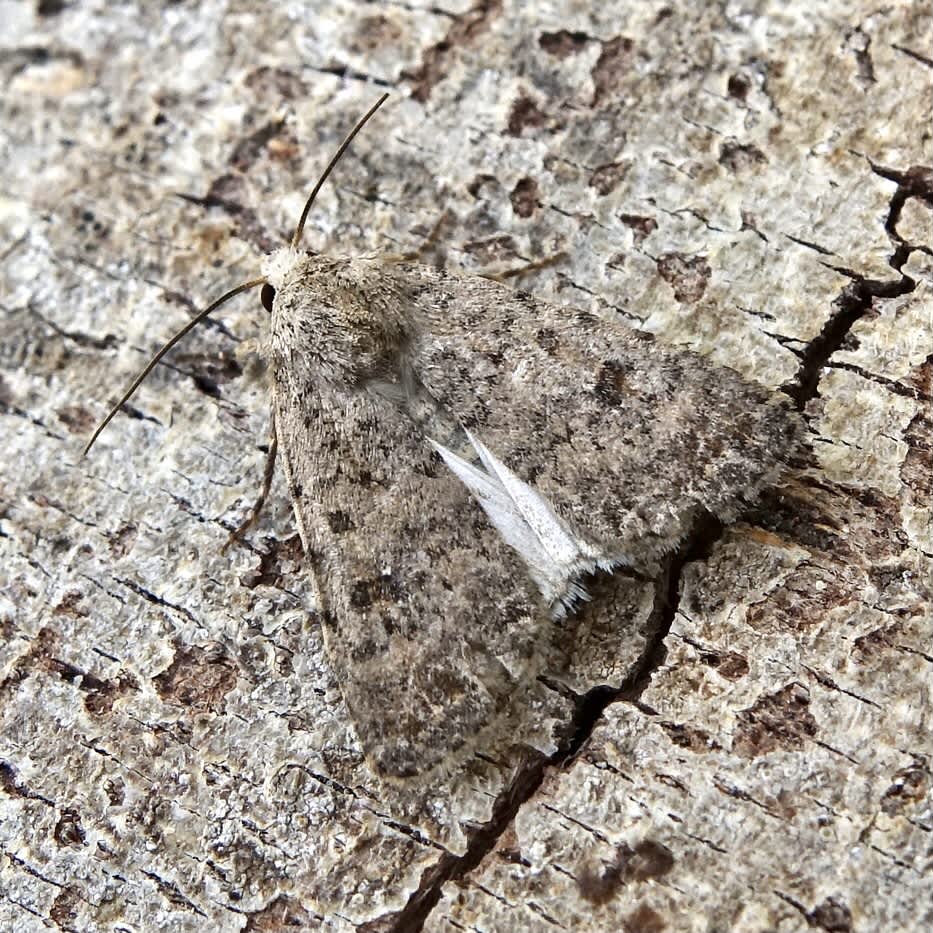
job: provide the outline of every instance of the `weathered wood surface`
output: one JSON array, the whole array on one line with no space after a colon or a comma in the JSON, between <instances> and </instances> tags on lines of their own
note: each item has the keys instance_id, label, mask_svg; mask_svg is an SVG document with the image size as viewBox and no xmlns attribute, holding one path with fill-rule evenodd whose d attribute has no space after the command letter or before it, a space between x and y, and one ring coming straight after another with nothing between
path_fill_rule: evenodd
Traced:
<instances>
[{"instance_id":1,"label":"weathered wood surface","mask_svg":"<svg viewBox=\"0 0 933 933\"><path fill-rule=\"evenodd\" d=\"M2 3L2 485L0 489L0 928L12 930L543 930L926 930L933 919L931 772L933 712L933 305L931 301L931 20L924 4L808 3L428 3ZM231 305L176 350L84 461L79 452L89 430L147 354L198 307L247 276L293 224L308 187L350 122L386 86L394 101L348 156L311 217L308 240L319 249L396 251L417 245L446 207L440 242L449 264L477 270L566 252L565 260L522 283L550 301L612 307L628 321L791 393L808 418L814 453L735 525L703 528L672 564L670 580L635 591L615 627L581 643L571 679L582 700L544 685L522 715L537 754L477 758L462 772L421 790L379 787L364 767L306 610L300 554L282 484L249 547L220 552L258 488L267 400L249 348L265 322L255 300Z\"/></svg>"}]
</instances>

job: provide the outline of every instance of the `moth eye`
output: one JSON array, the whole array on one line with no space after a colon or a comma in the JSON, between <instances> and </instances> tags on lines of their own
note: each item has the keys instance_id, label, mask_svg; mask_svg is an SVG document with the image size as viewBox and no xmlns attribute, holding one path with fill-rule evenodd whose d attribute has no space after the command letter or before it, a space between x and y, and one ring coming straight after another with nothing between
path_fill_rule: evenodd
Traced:
<instances>
[{"instance_id":1,"label":"moth eye","mask_svg":"<svg viewBox=\"0 0 933 933\"><path fill-rule=\"evenodd\" d=\"M273 305L276 293L274 287L267 283L262 285L260 294L261 302L266 311L271 313L273 309Z\"/></svg>"}]
</instances>

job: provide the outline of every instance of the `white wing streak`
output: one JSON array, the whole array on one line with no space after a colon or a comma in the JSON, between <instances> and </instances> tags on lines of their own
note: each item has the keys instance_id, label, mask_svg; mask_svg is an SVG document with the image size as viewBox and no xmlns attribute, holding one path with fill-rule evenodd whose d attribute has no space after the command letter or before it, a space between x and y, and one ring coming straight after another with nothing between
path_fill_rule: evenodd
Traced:
<instances>
[{"instance_id":1,"label":"white wing streak","mask_svg":"<svg viewBox=\"0 0 933 933\"><path fill-rule=\"evenodd\" d=\"M578 581L579 577L599 569L609 570L619 562L576 535L556 513L546 498L516 475L477 438L466 432L483 468L467 461L435 441L430 441L448 467L472 493L503 540L519 554L527 566L531 577L550 606L554 616L560 618L577 600L590 598Z\"/></svg>"}]
</instances>

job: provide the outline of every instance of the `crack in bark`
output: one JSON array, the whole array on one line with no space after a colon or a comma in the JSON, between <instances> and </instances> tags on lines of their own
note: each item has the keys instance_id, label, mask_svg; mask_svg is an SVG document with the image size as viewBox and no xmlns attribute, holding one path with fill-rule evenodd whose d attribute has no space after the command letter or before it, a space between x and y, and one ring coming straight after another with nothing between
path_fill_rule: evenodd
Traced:
<instances>
[{"instance_id":1,"label":"crack in bark","mask_svg":"<svg viewBox=\"0 0 933 933\"><path fill-rule=\"evenodd\" d=\"M733 799L750 804L758 808L768 817L781 822L785 819L782 815L735 784L717 775L713 775L713 787L721 793Z\"/></svg>"},{"instance_id":2,"label":"crack in bark","mask_svg":"<svg viewBox=\"0 0 933 933\"><path fill-rule=\"evenodd\" d=\"M18 772L12 763L4 759L0 759L0 789L9 796L40 801L50 807L57 807L55 801L30 788L18 779Z\"/></svg>"},{"instance_id":3,"label":"crack in bark","mask_svg":"<svg viewBox=\"0 0 933 933\"><path fill-rule=\"evenodd\" d=\"M919 52L902 45L894 43L892 43L891 47L905 54L926 66L933 68L933 59Z\"/></svg>"},{"instance_id":4,"label":"crack in bark","mask_svg":"<svg viewBox=\"0 0 933 933\"><path fill-rule=\"evenodd\" d=\"M463 855L445 854L424 875L418 888L411 896L406 906L396 913L360 926L361 933L419 933L428 916L440 900L444 885L462 878L480 864L512 822L520 807L533 796L543 781L551 759L539 755L533 762L518 770L510 785L497 800L490 820L474 832Z\"/></svg>"},{"instance_id":5,"label":"crack in bark","mask_svg":"<svg viewBox=\"0 0 933 933\"><path fill-rule=\"evenodd\" d=\"M887 390L899 396L929 403L933 400L933 395L914 387L905 385L899 381L874 373L862 366L850 363L837 362L833 361L829 364L834 369L850 372L857 375L861 378L875 383Z\"/></svg>"},{"instance_id":6,"label":"crack in bark","mask_svg":"<svg viewBox=\"0 0 933 933\"><path fill-rule=\"evenodd\" d=\"M872 279L848 269L836 269L851 278L833 302L833 310L817 337L808 344L800 355L800 364L793 381L782 387L802 412L808 402L818 396L822 370L841 347L856 323L871 310L875 299L892 299L911 293L917 286L917 281L901 270L913 251L925 248L907 243L895 229L906 201L914 196L928 204L933 204L933 170L918 166L902 171L884 167L868 161L874 173L896 183L898 187L891 197L884 228L896 246L887 262L900 278L889 280ZM795 239L800 244L823 252L821 247Z\"/></svg>"},{"instance_id":7,"label":"crack in bark","mask_svg":"<svg viewBox=\"0 0 933 933\"><path fill-rule=\"evenodd\" d=\"M60 889L65 888L67 885L43 874L26 860L18 856L7 848L0 850L17 868L18 868L27 874L50 885Z\"/></svg>"},{"instance_id":8,"label":"crack in bark","mask_svg":"<svg viewBox=\"0 0 933 933\"><path fill-rule=\"evenodd\" d=\"M803 667L820 685L826 689L835 691L852 698L859 702L872 706L880 710L882 709L881 705L853 691L839 686L829 675L814 668L804 663Z\"/></svg>"},{"instance_id":9,"label":"crack in bark","mask_svg":"<svg viewBox=\"0 0 933 933\"><path fill-rule=\"evenodd\" d=\"M153 881L160 892L167 901L174 906L186 909L207 920L208 915L190 899L186 897L177 883L166 879L154 872L143 869L139 869L141 874Z\"/></svg>"},{"instance_id":10,"label":"crack in bark","mask_svg":"<svg viewBox=\"0 0 933 933\"><path fill-rule=\"evenodd\" d=\"M146 601L154 605L171 610L178 613L186 618L192 623L200 625L193 613L184 606L173 603L158 595L153 593L134 581L126 578L115 578L116 582L124 586Z\"/></svg>"},{"instance_id":11,"label":"crack in bark","mask_svg":"<svg viewBox=\"0 0 933 933\"><path fill-rule=\"evenodd\" d=\"M317 66L308 65L307 68L313 72L337 77L343 80L353 80L385 88L396 89L396 85L391 81L357 69L344 62L333 62L327 65Z\"/></svg>"}]
</instances>

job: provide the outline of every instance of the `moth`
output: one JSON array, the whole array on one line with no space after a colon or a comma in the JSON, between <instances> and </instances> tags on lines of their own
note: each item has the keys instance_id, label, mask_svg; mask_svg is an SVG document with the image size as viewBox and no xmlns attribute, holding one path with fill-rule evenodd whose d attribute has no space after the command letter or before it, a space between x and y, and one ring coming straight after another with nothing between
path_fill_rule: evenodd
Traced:
<instances>
[{"instance_id":1,"label":"moth","mask_svg":"<svg viewBox=\"0 0 933 933\"><path fill-rule=\"evenodd\" d=\"M800 442L801 426L786 399L690 352L667 347L603 314L554 306L488 278L447 272L400 257L330 257L300 250L302 230L317 193L355 136L387 97L383 95L347 136L310 194L290 244L265 257L260 276L233 289L200 313L158 352L97 429L87 449L165 353L214 308L256 286L272 322L265 356L271 373L272 441L259 508L269 488L277 451L281 454L328 654L363 751L374 773L391 780L424 775L475 748L521 691L548 663L551 635L586 598L589 575L628 569L652 574L705 512L728 519L775 476Z\"/></svg>"}]
</instances>

